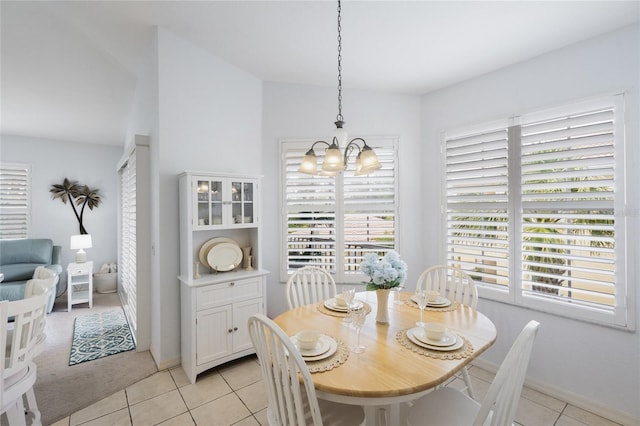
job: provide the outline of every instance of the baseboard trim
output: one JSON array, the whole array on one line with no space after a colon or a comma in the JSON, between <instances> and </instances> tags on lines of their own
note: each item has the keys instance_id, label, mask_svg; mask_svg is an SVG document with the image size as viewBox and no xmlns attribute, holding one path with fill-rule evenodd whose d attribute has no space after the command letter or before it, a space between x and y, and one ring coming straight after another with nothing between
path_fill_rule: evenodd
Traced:
<instances>
[{"instance_id":1,"label":"baseboard trim","mask_svg":"<svg viewBox=\"0 0 640 426\"><path fill-rule=\"evenodd\" d=\"M150 345L149 351L159 371L165 370L179 365L181 364L181 359L179 356L171 359L159 361L159 358L156 353L154 346Z\"/></svg>"},{"instance_id":2,"label":"baseboard trim","mask_svg":"<svg viewBox=\"0 0 640 426\"><path fill-rule=\"evenodd\" d=\"M622 412L580 395L548 384L544 382L527 377L525 380L525 385L530 388L545 394L559 399L579 408L623 425L633 425L640 424L640 417L635 417L627 413ZM493 373L497 371L500 366L482 359L477 359L472 362L473 365Z\"/></svg>"}]
</instances>

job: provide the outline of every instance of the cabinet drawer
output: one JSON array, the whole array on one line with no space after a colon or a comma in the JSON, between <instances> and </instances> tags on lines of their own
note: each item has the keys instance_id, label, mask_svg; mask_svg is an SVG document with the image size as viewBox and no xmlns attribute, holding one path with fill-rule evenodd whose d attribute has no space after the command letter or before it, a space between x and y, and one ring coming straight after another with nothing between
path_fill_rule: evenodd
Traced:
<instances>
[{"instance_id":1,"label":"cabinet drawer","mask_svg":"<svg viewBox=\"0 0 640 426\"><path fill-rule=\"evenodd\" d=\"M89 267L82 266L78 267L69 267L66 272L70 275L74 276L83 275L89 275L91 270L91 268Z\"/></svg>"},{"instance_id":2,"label":"cabinet drawer","mask_svg":"<svg viewBox=\"0 0 640 426\"><path fill-rule=\"evenodd\" d=\"M262 279L259 277L247 279L233 280L228 282L201 287L197 289L196 298L196 309L197 311L229 303L236 301L258 297L262 296Z\"/></svg>"}]
</instances>

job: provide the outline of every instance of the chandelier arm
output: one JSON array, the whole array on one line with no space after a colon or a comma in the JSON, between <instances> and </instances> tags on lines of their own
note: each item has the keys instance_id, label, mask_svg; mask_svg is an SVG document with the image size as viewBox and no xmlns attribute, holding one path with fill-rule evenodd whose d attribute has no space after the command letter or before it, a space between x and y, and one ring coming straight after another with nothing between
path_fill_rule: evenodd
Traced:
<instances>
[{"instance_id":1,"label":"chandelier arm","mask_svg":"<svg viewBox=\"0 0 640 426\"><path fill-rule=\"evenodd\" d=\"M315 146L320 143L323 144L324 144L328 147L331 145L328 142L320 140L317 140L319 141L314 142L311 147L310 150L313 151Z\"/></svg>"},{"instance_id":2,"label":"chandelier arm","mask_svg":"<svg viewBox=\"0 0 640 426\"><path fill-rule=\"evenodd\" d=\"M360 141L362 141L366 147L367 145L363 138L353 138L346 147L344 153L344 163L346 167L346 165L350 156L353 151L357 148L359 154L362 150L360 146L355 142Z\"/></svg>"}]
</instances>

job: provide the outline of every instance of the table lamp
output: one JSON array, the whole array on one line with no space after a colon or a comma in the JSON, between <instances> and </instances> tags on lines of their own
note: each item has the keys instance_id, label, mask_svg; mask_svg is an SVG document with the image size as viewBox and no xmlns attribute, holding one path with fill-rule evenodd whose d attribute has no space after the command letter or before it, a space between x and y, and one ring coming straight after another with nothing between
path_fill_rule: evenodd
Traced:
<instances>
[{"instance_id":1,"label":"table lamp","mask_svg":"<svg viewBox=\"0 0 640 426\"><path fill-rule=\"evenodd\" d=\"M70 250L79 250L76 254L76 263L84 263L86 260L86 253L83 249L92 247L92 240L90 234L82 234L80 235L72 235L70 241Z\"/></svg>"}]
</instances>

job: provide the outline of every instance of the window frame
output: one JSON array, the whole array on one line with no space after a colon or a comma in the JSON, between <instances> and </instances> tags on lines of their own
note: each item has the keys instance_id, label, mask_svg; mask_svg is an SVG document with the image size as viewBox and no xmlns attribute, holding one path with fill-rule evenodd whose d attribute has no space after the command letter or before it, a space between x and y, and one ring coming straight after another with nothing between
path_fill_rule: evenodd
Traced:
<instances>
[{"instance_id":1,"label":"window frame","mask_svg":"<svg viewBox=\"0 0 640 426\"><path fill-rule=\"evenodd\" d=\"M19 207L8 207L4 205L5 202L2 198L3 195L0 191L0 218L6 214L20 214L24 215L24 221L26 229L24 233L9 238L5 238L4 234L0 231L0 239L25 239L30 237L31 231L31 220L32 176L32 168L30 164L22 163L8 163L2 162L0 165L0 173L4 174L11 170L24 170L25 174L25 206L21 208ZM15 210L11 213L5 210Z\"/></svg>"},{"instance_id":2,"label":"window frame","mask_svg":"<svg viewBox=\"0 0 640 426\"><path fill-rule=\"evenodd\" d=\"M508 134L507 162L508 166L508 200L506 205L508 218L508 266L507 279L509 284L506 288L477 281L479 297L579 320L630 330L635 330L635 315L633 302L634 288L629 284L626 258L627 220L628 213L625 205L626 195L625 121L624 94L613 94L543 109L530 113L485 123L442 132L441 137L442 169L442 226L444 234L443 247L447 263L451 264L455 263L449 252L449 243L450 231L448 221L450 204L447 191L448 174L447 169L447 142L453 139L501 129L507 130ZM613 195L613 208L615 244L614 301L610 312L594 307L589 307L586 303L576 304L566 299L556 299L526 290L523 281L524 261L522 250L522 239L524 223L523 214L526 203L522 201L522 174L520 169L522 157L520 150L522 143L520 129L527 124L579 113L592 109L609 107L614 108L613 137L614 144L612 165L614 169L613 184L615 188ZM572 208L577 209L569 203L562 210Z\"/></svg>"},{"instance_id":3,"label":"window frame","mask_svg":"<svg viewBox=\"0 0 640 426\"><path fill-rule=\"evenodd\" d=\"M282 214L279 222L280 250L281 259L280 266L280 281L285 283L292 274L289 270L288 245L288 225L287 216L289 211L287 204L287 151L292 150L299 150L306 151L317 139L294 139L280 141L280 155L281 163L279 168L280 192L280 198L279 203ZM335 197L335 204L331 213L335 214L335 252L335 262L330 272L336 283L362 284L367 277L359 272L345 272L345 260L338 253L345 248L345 217L346 207L344 202L345 198L344 172L334 177L324 179L332 179L335 183L333 190ZM399 137L378 136L365 138L367 144L375 150L386 148L394 152L387 158L394 163L387 170L392 170L393 180L393 213L394 218L393 235L393 247L384 249L382 251L397 250L399 246L399 178L397 174ZM352 152L347 169L352 173L353 166L356 154ZM318 158L318 168L320 168L322 157L322 148L315 150ZM353 177L350 179L359 179L362 177ZM371 176L376 176L375 171Z\"/></svg>"}]
</instances>

